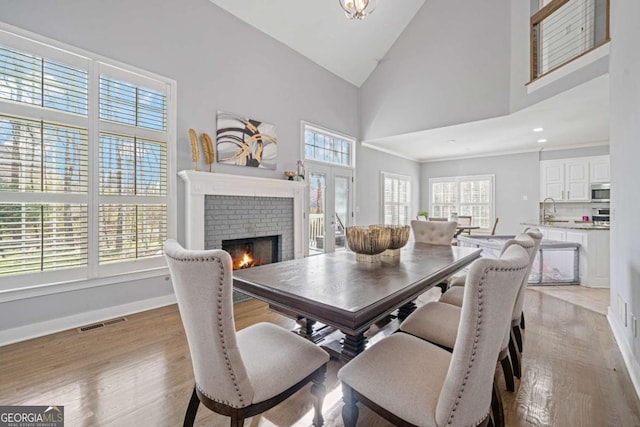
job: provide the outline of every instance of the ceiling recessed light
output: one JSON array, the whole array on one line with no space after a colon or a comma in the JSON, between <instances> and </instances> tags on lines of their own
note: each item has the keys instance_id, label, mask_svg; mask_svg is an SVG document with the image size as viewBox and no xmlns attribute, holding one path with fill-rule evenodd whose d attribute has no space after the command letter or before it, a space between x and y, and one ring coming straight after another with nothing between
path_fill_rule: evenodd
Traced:
<instances>
[{"instance_id":1,"label":"ceiling recessed light","mask_svg":"<svg viewBox=\"0 0 640 427\"><path fill-rule=\"evenodd\" d=\"M451 144L453 144L457 141L453 139L446 141Z\"/></svg>"},{"instance_id":2,"label":"ceiling recessed light","mask_svg":"<svg viewBox=\"0 0 640 427\"><path fill-rule=\"evenodd\" d=\"M547 139L540 139L536 141L539 143L543 143L547 142Z\"/></svg>"},{"instance_id":3,"label":"ceiling recessed light","mask_svg":"<svg viewBox=\"0 0 640 427\"><path fill-rule=\"evenodd\" d=\"M536 127L538 128L534 128L533 131L536 132L542 132L544 129L541 127Z\"/></svg>"}]
</instances>

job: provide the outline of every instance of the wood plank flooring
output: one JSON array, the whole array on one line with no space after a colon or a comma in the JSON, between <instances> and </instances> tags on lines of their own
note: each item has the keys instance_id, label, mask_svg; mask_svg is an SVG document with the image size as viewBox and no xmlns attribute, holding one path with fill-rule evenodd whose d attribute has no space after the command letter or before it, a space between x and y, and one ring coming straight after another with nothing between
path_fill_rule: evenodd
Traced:
<instances>
[{"instance_id":1,"label":"wood plank flooring","mask_svg":"<svg viewBox=\"0 0 640 427\"><path fill-rule=\"evenodd\" d=\"M66 426L180 426L193 383L190 358L178 311L175 305L129 316L126 322L83 333L72 330L0 348L0 404L23 405L65 405ZM528 290L526 305L527 325L522 379L515 394L502 391L508 426L640 426L640 404L604 316L593 311L537 291ZM262 415L246 421L244 426L311 426L312 411L309 390L307 386L281 405ZM267 321L291 328L293 321L269 311L263 303L252 300L236 304L236 321L238 330L258 321ZM335 376L340 364L332 360L326 383L328 391L323 412L327 426L341 426L341 390ZM201 406L197 418L197 426L228 426L228 419L214 414ZM358 425L370 427L390 425L363 407Z\"/></svg>"},{"instance_id":2,"label":"wood plank flooring","mask_svg":"<svg viewBox=\"0 0 640 427\"><path fill-rule=\"evenodd\" d=\"M528 289L544 293L563 300L570 303L578 305L606 316L607 314L610 301L609 297L610 293L608 288L594 288L582 287L578 285L572 285L554 286L545 285L543 286L529 286Z\"/></svg>"}]
</instances>

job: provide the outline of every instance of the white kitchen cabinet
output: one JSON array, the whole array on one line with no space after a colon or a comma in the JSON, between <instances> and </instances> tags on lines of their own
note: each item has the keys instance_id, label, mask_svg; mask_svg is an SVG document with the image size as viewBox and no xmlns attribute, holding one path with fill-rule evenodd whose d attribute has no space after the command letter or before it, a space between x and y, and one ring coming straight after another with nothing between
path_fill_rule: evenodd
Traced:
<instances>
[{"instance_id":1,"label":"white kitchen cabinet","mask_svg":"<svg viewBox=\"0 0 640 427\"><path fill-rule=\"evenodd\" d=\"M580 243L579 256L579 269L580 285L590 287L609 287L610 275L609 263L610 265L609 252L610 248L609 239L609 230L594 230L568 229L549 227L540 227L544 239L576 243ZM571 258L562 258L557 262L570 263Z\"/></svg>"},{"instance_id":2,"label":"white kitchen cabinet","mask_svg":"<svg viewBox=\"0 0 640 427\"><path fill-rule=\"evenodd\" d=\"M564 167L564 161L545 161L540 162L541 168L540 177L541 175L541 194L540 199L542 202L545 198L550 197L558 201L563 200L564 192L564 178L565 174Z\"/></svg>"},{"instance_id":3,"label":"white kitchen cabinet","mask_svg":"<svg viewBox=\"0 0 640 427\"><path fill-rule=\"evenodd\" d=\"M590 197L589 162L587 158L578 158L576 159L569 159L546 161L540 162L541 168L541 191L540 200L550 197L557 201L589 201Z\"/></svg>"},{"instance_id":4,"label":"white kitchen cabinet","mask_svg":"<svg viewBox=\"0 0 640 427\"><path fill-rule=\"evenodd\" d=\"M590 183L609 183L611 179L610 172L610 155L604 156L598 156L590 158Z\"/></svg>"}]
</instances>

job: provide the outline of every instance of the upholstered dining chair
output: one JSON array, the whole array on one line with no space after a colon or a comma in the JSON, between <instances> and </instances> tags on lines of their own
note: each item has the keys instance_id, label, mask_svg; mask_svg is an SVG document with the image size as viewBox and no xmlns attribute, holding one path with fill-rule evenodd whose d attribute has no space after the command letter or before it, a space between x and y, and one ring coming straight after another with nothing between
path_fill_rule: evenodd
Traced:
<instances>
[{"instance_id":1,"label":"upholstered dining chair","mask_svg":"<svg viewBox=\"0 0 640 427\"><path fill-rule=\"evenodd\" d=\"M465 287L457 286L447 291L438 301L430 302L420 307L405 319L400 326L400 330L431 342L449 351L453 349L460 319ZM510 336L511 322L505 331L498 358L503 371L507 390L515 391L514 369L519 369L519 359L513 360L511 343ZM527 253L530 258L530 251L534 251L534 240L525 234L521 234L505 242L502 249L502 253L512 245L520 245ZM519 289L523 284L519 282L510 285Z\"/></svg>"},{"instance_id":2,"label":"upholstered dining chair","mask_svg":"<svg viewBox=\"0 0 640 427\"><path fill-rule=\"evenodd\" d=\"M321 410L325 392L324 381L329 355L317 346L301 337L270 323L259 323L236 332L233 317L232 288L232 263L230 254L221 250L203 250L197 251L184 249L174 240L169 240L163 245L189 347L195 379L195 385L184 420L184 426L192 426L200 403L215 412L230 417L230 426L242 426L244 419L261 413L280 403L307 384L312 382L311 393L315 396L314 404L315 412L314 425L319 426L323 424Z\"/></svg>"},{"instance_id":3,"label":"upholstered dining chair","mask_svg":"<svg viewBox=\"0 0 640 427\"><path fill-rule=\"evenodd\" d=\"M452 353L419 338L403 333L397 333L383 339L347 363L337 374L343 385L343 420L346 427L355 427L358 417L357 401L364 404L395 425L446 426L486 426L489 422L494 373L499 349L517 294L517 288L508 284L521 281L529 259L521 247L514 245L507 250L500 259L479 258L471 265L454 348Z\"/></svg>"},{"instance_id":4,"label":"upholstered dining chair","mask_svg":"<svg viewBox=\"0 0 640 427\"><path fill-rule=\"evenodd\" d=\"M449 221L423 221L411 220L411 226L415 242L424 243L435 245L451 246L456 231L457 223ZM441 292L445 292L448 286L447 282L443 282L436 285L441 289Z\"/></svg>"},{"instance_id":5,"label":"upholstered dining chair","mask_svg":"<svg viewBox=\"0 0 640 427\"><path fill-rule=\"evenodd\" d=\"M506 242L502 249L503 252L511 243L519 244L524 247L529 256L529 265L525 276L520 286L517 299L513 311L511 323L511 331L508 337L507 343L514 375L519 379L521 375L521 362L520 354L523 349L523 343L521 329L521 325L524 321L523 306L529 274L537 254L542 238L541 230L529 228L524 231L526 232L517 235L515 239ZM449 283L450 289L445 292L440 299L439 302L460 306L462 306L463 288L465 276L461 275L452 277ZM506 366L507 360L502 357L501 361L507 383L507 387L511 392L513 387L513 382L509 380L509 368ZM527 236L532 242L528 242L523 236Z\"/></svg>"},{"instance_id":6,"label":"upholstered dining chair","mask_svg":"<svg viewBox=\"0 0 640 427\"><path fill-rule=\"evenodd\" d=\"M411 225L415 242L426 243L434 245L445 245L450 246L456 230L457 223L449 221L422 221L412 220Z\"/></svg>"}]
</instances>

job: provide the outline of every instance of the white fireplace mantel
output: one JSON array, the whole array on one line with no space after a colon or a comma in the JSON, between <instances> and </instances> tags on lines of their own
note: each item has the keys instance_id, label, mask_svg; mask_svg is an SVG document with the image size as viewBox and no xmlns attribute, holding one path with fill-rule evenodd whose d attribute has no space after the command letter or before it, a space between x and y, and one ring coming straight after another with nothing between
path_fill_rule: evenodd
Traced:
<instances>
[{"instance_id":1,"label":"white fireplace mantel","mask_svg":"<svg viewBox=\"0 0 640 427\"><path fill-rule=\"evenodd\" d=\"M293 198L294 246L294 258L300 258L304 256L304 214L305 208L304 203L307 185L303 182L273 179L187 170L177 173L186 185L185 205L186 239L185 244L188 249L200 250L204 249L205 201L205 195L221 195L259 197L276 197Z\"/></svg>"}]
</instances>

